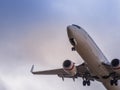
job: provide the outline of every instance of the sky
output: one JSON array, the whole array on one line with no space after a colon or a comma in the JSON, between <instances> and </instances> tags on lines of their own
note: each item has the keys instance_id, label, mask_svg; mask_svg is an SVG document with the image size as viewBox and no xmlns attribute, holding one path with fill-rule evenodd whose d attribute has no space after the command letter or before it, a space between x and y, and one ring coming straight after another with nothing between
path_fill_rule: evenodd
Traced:
<instances>
[{"instance_id":1,"label":"sky","mask_svg":"<svg viewBox=\"0 0 120 90\"><path fill-rule=\"evenodd\" d=\"M105 90L102 84L96 81L92 83L90 87L82 87L82 79L77 79L76 82L73 82L72 79L66 79L63 83L62 79L56 76L35 76L30 73L31 66L34 64L35 66L35 70L46 70L51 69L62 68L62 64L64 60L69 59L77 64L81 64L83 61L81 57L75 52L71 52L71 46L68 40L66 29L67 25L76 24L82 27L87 31L97 44L103 52L110 62L113 58L120 58L120 52L119 48L120 44L120 1L118 0L0 0L0 63L0 90L91 90L95 89L100 90Z\"/></svg>"}]
</instances>

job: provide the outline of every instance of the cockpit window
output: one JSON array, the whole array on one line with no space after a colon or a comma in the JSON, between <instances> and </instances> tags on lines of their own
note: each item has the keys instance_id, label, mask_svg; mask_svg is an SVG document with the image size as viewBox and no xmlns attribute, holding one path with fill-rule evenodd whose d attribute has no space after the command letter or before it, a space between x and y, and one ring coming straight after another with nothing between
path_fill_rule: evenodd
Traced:
<instances>
[{"instance_id":1,"label":"cockpit window","mask_svg":"<svg viewBox=\"0 0 120 90\"><path fill-rule=\"evenodd\" d=\"M81 27L77 25L73 24L71 25L74 26L80 29L81 29Z\"/></svg>"}]
</instances>

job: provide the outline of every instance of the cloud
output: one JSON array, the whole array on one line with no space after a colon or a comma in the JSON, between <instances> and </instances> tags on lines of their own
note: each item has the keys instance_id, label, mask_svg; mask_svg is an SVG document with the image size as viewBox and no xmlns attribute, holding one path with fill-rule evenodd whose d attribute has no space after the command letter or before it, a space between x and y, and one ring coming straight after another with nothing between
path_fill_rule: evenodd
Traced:
<instances>
[{"instance_id":1,"label":"cloud","mask_svg":"<svg viewBox=\"0 0 120 90\"><path fill-rule=\"evenodd\" d=\"M7 87L7 86L4 81L0 79L0 90L8 90Z\"/></svg>"},{"instance_id":2,"label":"cloud","mask_svg":"<svg viewBox=\"0 0 120 90\"><path fill-rule=\"evenodd\" d=\"M1 13L0 18L0 57L1 75L3 75L3 79L8 86L6 87L12 90L31 90L35 89L36 90L52 88L52 90L58 88L63 90L70 89L75 89L79 90L81 88L86 90L89 89L82 86L79 79L76 84L71 82L73 81L68 80L64 83L53 75L49 80L49 76L37 76L31 76L30 69L32 64L36 65L35 69L39 69L42 70L62 67L62 62L66 59L70 59L78 64L83 62L77 53L71 51L71 46L68 40L66 30L66 26L73 23L77 24L83 27L90 35L105 54L110 60L114 57L119 57L119 51L117 51L120 45L119 38L120 38L119 31L120 16L119 7L120 1L110 1L104 0L98 1L94 0L90 1L74 0L76 1L70 0L58 1L54 0L48 1L50 0L29 0L23 1L25 0L18 1L14 0L10 1L0 1L0 8L1 6L0 13ZM3 82L1 82L0 90L6 90ZM94 88L99 87L99 83L97 83L90 88L91 90ZM54 81L53 83L49 83L49 81ZM102 86L101 85L99 90L101 90Z\"/></svg>"}]
</instances>

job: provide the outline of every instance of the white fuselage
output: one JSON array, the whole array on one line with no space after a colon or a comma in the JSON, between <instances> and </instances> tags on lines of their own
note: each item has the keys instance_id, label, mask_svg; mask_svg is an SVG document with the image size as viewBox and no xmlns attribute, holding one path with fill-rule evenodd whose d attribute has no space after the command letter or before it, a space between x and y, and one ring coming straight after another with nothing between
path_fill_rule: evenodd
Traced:
<instances>
[{"instance_id":1,"label":"white fuselage","mask_svg":"<svg viewBox=\"0 0 120 90\"><path fill-rule=\"evenodd\" d=\"M108 70L103 66L105 65L102 65L102 62L108 62L108 61L101 51L97 46L95 43L87 33L88 32L85 32L82 28L78 28L72 25L71 25L67 27L67 30L69 39L74 38L76 42L76 45L74 46L79 55L81 56L87 65L92 74L97 75L100 79L100 80L106 88L108 90L120 90L120 87L118 86L111 86L110 83L111 78L105 79L102 78L102 76L109 75L109 74Z\"/></svg>"}]
</instances>

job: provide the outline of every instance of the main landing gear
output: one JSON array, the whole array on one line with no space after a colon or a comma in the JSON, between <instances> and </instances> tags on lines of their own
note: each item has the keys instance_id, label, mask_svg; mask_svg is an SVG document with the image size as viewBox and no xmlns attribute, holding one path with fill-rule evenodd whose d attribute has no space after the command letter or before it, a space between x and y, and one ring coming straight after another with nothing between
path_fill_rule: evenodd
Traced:
<instances>
[{"instance_id":1,"label":"main landing gear","mask_svg":"<svg viewBox=\"0 0 120 90\"><path fill-rule=\"evenodd\" d=\"M110 80L110 83L112 86L115 85L117 86L118 84L118 80L112 79L114 80Z\"/></svg>"},{"instance_id":2,"label":"main landing gear","mask_svg":"<svg viewBox=\"0 0 120 90\"><path fill-rule=\"evenodd\" d=\"M83 76L83 86L87 86L85 85L90 86L91 82L90 83L90 79L86 78L88 77Z\"/></svg>"},{"instance_id":3,"label":"main landing gear","mask_svg":"<svg viewBox=\"0 0 120 90\"><path fill-rule=\"evenodd\" d=\"M118 75L117 77L116 73L112 73L111 75L113 79L111 81L110 79L110 83L113 87L113 85L117 86L118 84Z\"/></svg>"},{"instance_id":4,"label":"main landing gear","mask_svg":"<svg viewBox=\"0 0 120 90\"><path fill-rule=\"evenodd\" d=\"M90 86L91 82L90 84L90 80L83 80L83 86L87 86L85 85Z\"/></svg>"},{"instance_id":5,"label":"main landing gear","mask_svg":"<svg viewBox=\"0 0 120 90\"><path fill-rule=\"evenodd\" d=\"M113 86L113 85L117 86L118 84L118 77L114 71L113 73L111 73L107 76L103 76L103 79L107 79L111 77L112 79L110 81L110 85Z\"/></svg>"}]
</instances>

